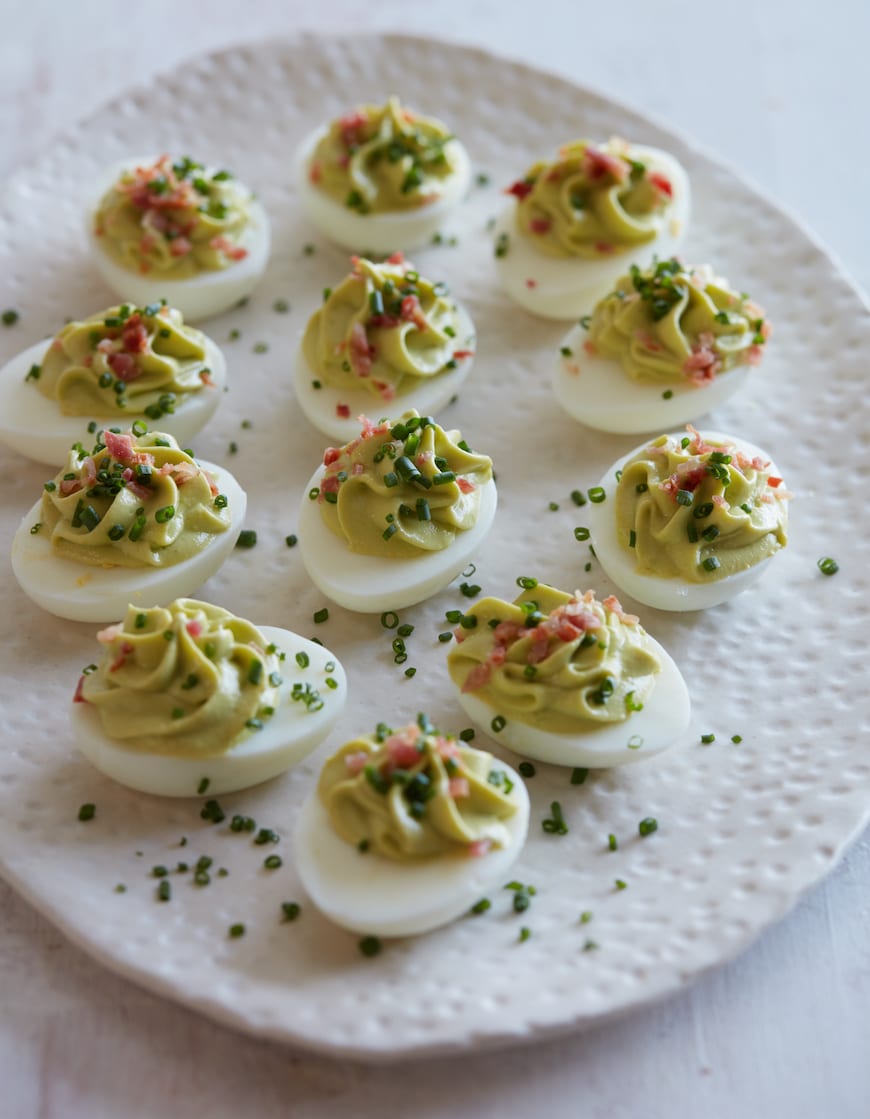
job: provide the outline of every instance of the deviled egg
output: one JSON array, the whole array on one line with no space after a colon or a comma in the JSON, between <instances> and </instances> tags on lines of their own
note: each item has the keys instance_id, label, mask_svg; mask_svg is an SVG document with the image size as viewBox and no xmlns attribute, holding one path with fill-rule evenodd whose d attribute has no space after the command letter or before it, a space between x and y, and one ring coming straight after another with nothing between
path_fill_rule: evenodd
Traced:
<instances>
[{"instance_id":1,"label":"deviled egg","mask_svg":"<svg viewBox=\"0 0 870 1119\"><path fill-rule=\"evenodd\" d=\"M265 211L252 192L236 180L229 171L208 168L186 156L175 160L164 154L156 159L130 160L113 172L109 185L89 219L89 231L94 260L104 281L119 297L144 305L164 299L188 318L198 320L218 315L251 294L265 271L270 249L270 226Z\"/></svg>"},{"instance_id":2,"label":"deviled egg","mask_svg":"<svg viewBox=\"0 0 870 1119\"><path fill-rule=\"evenodd\" d=\"M554 162L538 161L506 191L514 198L495 223L495 252L497 272L504 290L513 300L537 316L554 319L577 319L615 284L631 260L646 269L655 257L672 257L682 239L689 221L690 189L686 172L672 156L655 148L637 146L615 138L600 147L582 139L562 146Z\"/></svg>"},{"instance_id":3,"label":"deviled egg","mask_svg":"<svg viewBox=\"0 0 870 1119\"><path fill-rule=\"evenodd\" d=\"M160 302L138 308L126 303L78 321L67 323L50 343L40 342L21 353L0 370L0 440L25 456L53 466L64 460L72 443L92 441L96 429L114 424L130 425L135 422L156 422L183 444L189 443L216 411L226 380L226 365L221 350L209 337L184 323L181 312Z\"/></svg>"},{"instance_id":4,"label":"deviled egg","mask_svg":"<svg viewBox=\"0 0 870 1119\"><path fill-rule=\"evenodd\" d=\"M504 882L523 846L528 828L529 798L521 778L505 763L434 729L422 714L415 723L393 732L382 723L375 732L347 743L325 763L316 789L304 803L295 833L295 862L301 881L314 904L333 922L352 931L387 936L413 935L434 929L468 912L481 895Z\"/></svg>"},{"instance_id":5,"label":"deviled egg","mask_svg":"<svg viewBox=\"0 0 870 1119\"><path fill-rule=\"evenodd\" d=\"M70 714L74 738L82 753L105 775L137 791L167 796L217 795L242 789L274 777L307 756L331 731L345 704L347 690L344 669L327 649L282 628L256 627L219 606L191 599L177 599L165 607L129 608L123 621L105 628L97 636L103 650L99 661L81 676Z\"/></svg>"},{"instance_id":6,"label":"deviled egg","mask_svg":"<svg viewBox=\"0 0 870 1119\"><path fill-rule=\"evenodd\" d=\"M762 310L705 265L694 269L671 259L656 262L645 270L634 264L586 318L564 338L554 370L554 389L559 402L570 415L591 428L616 433L638 433L686 422L722 404L744 384L752 367L760 363L770 328Z\"/></svg>"},{"instance_id":7,"label":"deviled egg","mask_svg":"<svg viewBox=\"0 0 870 1119\"><path fill-rule=\"evenodd\" d=\"M167 433L150 432L140 423L126 433L100 432L90 453L79 443L70 450L66 466L44 485L43 495L23 519L12 541L12 569L23 591L40 607L55 615L77 621L110 621L122 615L129 604L147 607L184 596L214 575L233 549L245 517L246 495L231 473L216 465L195 460Z\"/></svg>"},{"instance_id":8,"label":"deviled egg","mask_svg":"<svg viewBox=\"0 0 870 1119\"><path fill-rule=\"evenodd\" d=\"M648 606L675 611L703 609L726 601L758 579L787 541L788 493L778 469L763 450L743 439L714 432L701 435L689 424L686 434L663 435L618 459L602 480L588 514L595 551L603 569L620 589Z\"/></svg>"},{"instance_id":9,"label":"deviled egg","mask_svg":"<svg viewBox=\"0 0 870 1119\"><path fill-rule=\"evenodd\" d=\"M458 431L445 431L430 418L410 411L398 421L367 422L355 440L340 448L327 448L322 464L311 478L299 515L299 535L303 561L310 577L318 588L341 606L360 612L394 611L424 600L447 585L465 566L483 540L494 519L497 499L490 458L470 450Z\"/></svg>"},{"instance_id":10,"label":"deviled egg","mask_svg":"<svg viewBox=\"0 0 870 1119\"><path fill-rule=\"evenodd\" d=\"M637 616L626 613L613 595L599 602L592 591L571 595L524 577L517 581L525 588L512 603L495 598L481 599L472 610L477 624L471 629L458 628L448 656L448 668L464 711L483 730L518 753L557 765L599 767L617 766L647 758L672 746L689 725L690 701L683 677L671 657L639 624Z\"/></svg>"},{"instance_id":11,"label":"deviled egg","mask_svg":"<svg viewBox=\"0 0 870 1119\"><path fill-rule=\"evenodd\" d=\"M300 202L310 221L330 240L353 251L385 254L398 249L412 249L427 244L468 190L471 174L470 160L463 145L442 122L403 107L395 96L382 105L363 104L309 135L298 150L296 179Z\"/></svg>"},{"instance_id":12,"label":"deviled egg","mask_svg":"<svg viewBox=\"0 0 870 1119\"><path fill-rule=\"evenodd\" d=\"M338 286L325 292L323 305L309 318L296 361L295 384L296 398L309 421L330 438L348 441L359 432L358 415L370 411L373 405L395 411L397 402L422 414L438 413L458 390L471 370L475 340L474 327L468 312L451 298L446 285L423 278L399 251L381 265L353 256L351 272Z\"/></svg>"}]
</instances>

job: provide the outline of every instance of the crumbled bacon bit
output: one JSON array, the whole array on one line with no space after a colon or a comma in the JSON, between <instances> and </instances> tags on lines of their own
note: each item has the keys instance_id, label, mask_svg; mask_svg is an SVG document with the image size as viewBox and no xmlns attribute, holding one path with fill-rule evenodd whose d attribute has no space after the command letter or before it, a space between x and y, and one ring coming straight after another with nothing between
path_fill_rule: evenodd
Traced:
<instances>
[{"instance_id":1,"label":"crumbled bacon bit","mask_svg":"<svg viewBox=\"0 0 870 1119\"><path fill-rule=\"evenodd\" d=\"M608 242L599 241L595 245L596 251L601 254L611 254L614 250L614 246Z\"/></svg>"},{"instance_id":2,"label":"crumbled bacon bit","mask_svg":"<svg viewBox=\"0 0 870 1119\"><path fill-rule=\"evenodd\" d=\"M372 348L369 343L364 325L357 320L353 325L351 332L349 351L349 359L353 372L359 377L364 378L370 376L372 361Z\"/></svg>"},{"instance_id":3,"label":"crumbled bacon bit","mask_svg":"<svg viewBox=\"0 0 870 1119\"><path fill-rule=\"evenodd\" d=\"M468 853L470 857L480 857L486 855L489 851L492 845L492 841L488 838L482 838L471 843L468 848Z\"/></svg>"},{"instance_id":4,"label":"crumbled bacon bit","mask_svg":"<svg viewBox=\"0 0 870 1119\"><path fill-rule=\"evenodd\" d=\"M89 702L83 695L83 686L85 678L83 674L79 679L74 693L73 700L74 703L85 703Z\"/></svg>"},{"instance_id":5,"label":"crumbled bacon bit","mask_svg":"<svg viewBox=\"0 0 870 1119\"><path fill-rule=\"evenodd\" d=\"M142 374L133 355L128 353L110 353L107 358L108 366L119 380L129 384Z\"/></svg>"},{"instance_id":6,"label":"crumbled bacon bit","mask_svg":"<svg viewBox=\"0 0 870 1119\"><path fill-rule=\"evenodd\" d=\"M611 595L603 600L603 606L609 611L617 616L623 623L633 625L638 623L639 619L636 615L625 612L620 602L616 596Z\"/></svg>"},{"instance_id":7,"label":"crumbled bacon bit","mask_svg":"<svg viewBox=\"0 0 870 1119\"><path fill-rule=\"evenodd\" d=\"M313 162L310 167L309 172L309 181L316 184L320 182L322 177L322 168L320 162Z\"/></svg>"},{"instance_id":8,"label":"crumbled bacon bit","mask_svg":"<svg viewBox=\"0 0 870 1119\"><path fill-rule=\"evenodd\" d=\"M203 630L203 624L197 619L191 619L186 624L186 630L189 635L195 639L201 637Z\"/></svg>"},{"instance_id":9,"label":"crumbled bacon bit","mask_svg":"<svg viewBox=\"0 0 870 1119\"><path fill-rule=\"evenodd\" d=\"M467 494L474 492L476 488L475 484L471 480L464 477L465 476L461 476L456 479L458 487L462 493Z\"/></svg>"},{"instance_id":10,"label":"crumbled bacon bit","mask_svg":"<svg viewBox=\"0 0 870 1119\"><path fill-rule=\"evenodd\" d=\"M192 242L186 237L180 236L170 241L170 255L174 257L179 257L184 256L190 253L192 249Z\"/></svg>"},{"instance_id":11,"label":"crumbled bacon bit","mask_svg":"<svg viewBox=\"0 0 870 1119\"><path fill-rule=\"evenodd\" d=\"M448 790L449 796L455 799L460 799L470 797L470 784L468 779L464 777L451 777L448 783Z\"/></svg>"},{"instance_id":12,"label":"crumbled bacon bit","mask_svg":"<svg viewBox=\"0 0 870 1119\"><path fill-rule=\"evenodd\" d=\"M591 341L587 339L583 344L583 348L587 355L592 356L597 356L597 350L595 346Z\"/></svg>"},{"instance_id":13,"label":"crumbled bacon bit","mask_svg":"<svg viewBox=\"0 0 870 1119\"><path fill-rule=\"evenodd\" d=\"M781 477L771 476L767 479L767 484L773 488L778 488L782 484L783 480Z\"/></svg>"},{"instance_id":14,"label":"crumbled bacon bit","mask_svg":"<svg viewBox=\"0 0 870 1119\"><path fill-rule=\"evenodd\" d=\"M652 172L647 176L650 182L660 193L668 198L673 198L674 191L672 183L666 176L659 172Z\"/></svg>"},{"instance_id":15,"label":"crumbled bacon bit","mask_svg":"<svg viewBox=\"0 0 870 1119\"><path fill-rule=\"evenodd\" d=\"M417 746L419 731L417 727L410 726L386 739L385 749L392 765L401 768L412 768L420 761L421 753Z\"/></svg>"},{"instance_id":16,"label":"crumbled bacon bit","mask_svg":"<svg viewBox=\"0 0 870 1119\"><path fill-rule=\"evenodd\" d=\"M209 243L211 247L221 252L230 259L236 261L242 260L248 256L248 250L245 248L232 242L225 235L219 235L212 238Z\"/></svg>"},{"instance_id":17,"label":"crumbled bacon bit","mask_svg":"<svg viewBox=\"0 0 870 1119\"><path fill-rule=\"evenodd\" d=\"M417 296L413 295L409 295L402 298L401 311L401 318L405 321L410 321L422 331L428 329L428 323Z\"/></svg>"},{"instance_id":18,"label":"crumbled bacon bit","mask_svg":"<svg viewBox=\"0 0 870 1119\"><path fill-rule=\"evenodd\" d=\"M697 386L707 384L713 380L721 367L721 360L715 349L715 336L709 332L702 332L692 347L692 352L683 364L683 370L689 381Z\"/></svg>"},{"instance_id":19,"label":"crumbled bacon bit","mask_svg":"<svg viewBox=\"0 0 870 1119\"><path fill-rule=\"evenodd\" d=\"M62 495L67 496L79 492L83 487L82 482L77 479L63 479L60 483L59 488Z\"/></svg>"},{"instance_id":20,"label":"crumbled bacon bit","mask_svg":"<svg viewBox=\"0 0 870 1119\"><path fill-rule=\"evenodd\" d=\"M338 461L341 457L342 453L341 449L333 447L328 447L325 451L323 457L323 464L327 467Z\"/></svg>"},{"instance_id":21,"label":"crumbled bacon bit","mask_svg":"<svg viewBox=\"0 0 870 1119\"><path fill-rule=\"evenodd\" d=\"M115 659L109 668L109 672L115 672L124 666L129 655L134 652L134 646L128 642L122 642L117 655Z\"/></svg>"},{"instance_id":22,"label":"crumbled bacon bit","mask_svg":"<svg viewBox=\"0 0 870 1119\"><path fill-rule=\"evenodd\" d=\"M587 146L583 154L581 168L584 175L591 181L598 181L609 174L616 183L624 182L629 173L629 166L623 159L600 150L592 146Z\"/></svg>"},{"instance_id":23,"label":"crumbled bacon bit","mask_svg":"<svg viewBox=\"0 0 870 1119\"><path fill-rule=\"evenodd\" d=\"M487 684L491 675L491 664L487 662L477 664L470 670L462 686L462 691L465 692L475 691Z\"/></svg>"},{"instance_id":24,"label":"crumbled bacon bit","mask_svg":"<svg viewBox=\"0 0 870 1119\"><path fill-rule=\"evenodd\" d=\"M359 751L345 756L345 764L346 768L350 774L356 775L362 771L370 761L370 755L364 751Z\"/></svg>"},{"instance_id":25,"label":"crumbled bacon bit","mask_svg":"<svg viewBox=\"0 0 870 1119\"><path fill-rule=\"evenodd\" d=\"M535 218L530 221L530 226L531 232L541 235L547 233L551 227L551 223L549 219L543 218Z\"/></svg>"},{"instance_id":26,"label":"crumbled bacon bit","mask_svg":"<svg viewBox=\"0 0 870 1119\"><path fill-rule=\"evenodd\" d=\"M436 741L435 746L441 760L450 760L457 761L461 758L459 748L456 742L439 736Z\"/></svg>"},{"instance_id":27,"label":"crumbled bacon bit","mask_svg":"<svg viewBox=\"0 0 870 1119\"><path fill-rule=\"evenodd\" d=\"M350 407L348 404L340 403L336 405L336 415L341 418L349 418L350 414Z\"/></svg>"},{"instance_id":28,"label":"crumbled bacon bit","mask_svg":"<svg viewBox=\"0 0 870 1119\"><path fill-rule=\"evenodd\" d=\"M537 287L537 281L533 278L527 278L525 281L526 288L533 289Z\"/></svg>"},{"instance_id":29,"label":"crumbled bacon bit","mask_svg":"<svg viewBox=\"0 0 870 1119\"><path fill-rule=\"evenodd\" d=\"M404 265L405 263L404 253L401 251L397 251L388 256L386 263L394 265Z\"/></svg>"},{"instance_id":30,"label":"crumbled bacon bit","mask_svg":"<svg viewBox=\"0 0 870 1119\"><path fill-rule=\"evenodd\" d=\"M117 433L104 429L103 438L109 453L120 462L130 462L134 460L135 454L131 434Z\"/></svg>"},{"instance_id":31,"label":"crumbled bacon bit","mask_svg":"<svg viewBox=\"0 0 870 1119\"><path fill-rule=\"evenodd\" d=\"M204 385L211 387L215 387L216 383L211 376L209 370L201 370L199 374L200 379Z\"/></svg>"},{"instance_id":32,"label":"crumbled bacon bit","mask_svg":"<svg viewBox=\"0 0 870 1119\"><path fill-rule=\"evenodd\" d=\"M146 351L148 344L148 334L140 315L138 313L131 316L126 322L122 331L121 338L124 351L129 354L141 353Z\"/></svg>"},{"instance_id":33,"label":"crumbled bacon bit","mask_svg":"<svg viewBox=\"0 0 870 1119\"><path fill-rule=\"evenodd\" d=\"M535 183L522 180L518 180L505 190L505 193L516 197L520 200L526 198L533 189Z\"/></svg>"},{"instance_id":34,"label":"crumbled bacon bit","mask_svg":"<svg viewBox=\"0 0 870 1119\"><path fill-rule=\"evenodd\" d=\"M123 623L115 623L99 631L96 636L98 641L103 644L109 644L123 632Z\"/></svg>"},{"instance_id":35,"label":"crumbled bacon bit","mask_svg":"<svg viewBox=\"0 0 870 1119\"><path fill-rule=\"evenodd\" d=\"M453 360L461 360L475 356L474 355L474 351L470 350L463 349L454 351L453 356Z\"/></svg>"}]
</instances>

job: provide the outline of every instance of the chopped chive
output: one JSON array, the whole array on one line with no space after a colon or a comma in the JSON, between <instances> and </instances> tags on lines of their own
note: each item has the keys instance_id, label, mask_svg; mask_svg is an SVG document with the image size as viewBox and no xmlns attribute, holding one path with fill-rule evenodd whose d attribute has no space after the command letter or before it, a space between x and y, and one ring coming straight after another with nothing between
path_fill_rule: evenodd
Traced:
<instances>
[{"instance_id":1,"label":"chopped chive","mask_svg":"<svg viewBox=\"0 0 870 1119\"><path fill-rule=\"evenodd\" d=\"M280 856L276 854L273 854L266 857L263 864L266 869L271 870L278 869L283 865L283 861Z\"/></svg>"},{"instance_id":2,"label":"chopped chive","mask_svg":"<svg viewBox=\"0 0 870 1119\"><path fill-rule=\"evenodd\" d=\"M482 898L472 906L469 913L476 916L481 915L491 908L491 901L487 898Z\"/></svg>"},{"instance_id":3,"label":"chopped chive","mask_svg":"<svg viewBox=\"0 0 870 1119\"><path fill-rule=\"evenodd\" d=\"M710 556L703 560L701 565L707 572L712 572L720 568L721 564L718 558L714 556Z\"/></svg>"},{"instance_id":4,"label":"chopped chive","mask_svg":"<svg viewBox=\"0 0 870 1119\"><path fill-rule=\"evenodd\" d=\"M735 744L740 744L743 740L742 735L736 734L731 736L731 742Z\"/></svg>"},{"instance_id":5,"label":"chopped chive","mask_svg":"<svg viewBox=\"0 0 870 1119\"><path fill-rule=\"evenodd\" d=\"M589 500L594 503L601 503L605 501L606 497L606 492L603 487L598 486L592 488L587 491L588 493Z\"/></svg>"},{"instance_id":6,"label":"chopped chive","mask_svg":"<svg viewBox=\"0 0 870 1119\"><path fill-rule=\"evenodd\" d=\"M159 884L157 890L157 899L162 902L168 902L171 898L171 885L169 881L164 879Z\"/></svg>"},{"instance_id":7,"label":"chopped chive","mask_svg":"<svg viewBox=\"0 0 870 1119\"><path fill-rule=\"evenodd\" d=\"M361 939L358 944L360 952L365 956L370 958L379 954L383 948L381 942L376 936L368 936Z\"/></svg>"},{"instance_id":8,"label":"chopped chive","mask_svg":"<svg viewBox=\"0 0 870 1119\"><path fill-rule=\"evenodd\" d=\"M246 928L243 923L235 923L228 928L228 936L233 939L237 939L245 935Z\"/></svg>"},{"instance_id":9,"label":"chopped chive","mask_svg":"<svg viewBox=\"0 0 870 1119\"><path fill-rule=\"evenodd\" d=\"M579 541L586 541L590 539L591 534L589 528L582 526L577 526L574 530L575 539Z\"/></svg>"},{"instance_id":10,"label":"chopped chive","mask_svg":"<svg viewBox=\"0 0 870 1119\"><path fill-rule=\"evenodd\" d=\"M700 740L702 743L707 744L713 743L715 740L715 733L707 733L701 735Z\"/></svg>"},{"instance_id":11,"label":"chopped chive","mask_svg":"<svg viewBox=\"0 0 870 1119\"><path fill-rule=\"evenodd\" d=\"M257 534L256 530L246 530L241 531L235 545L236 548L250 549L256 546L257 542Z\"/></svg>"},{"instance_id":12,"label":"chopped chive","mask_svg":"<svg viewBox=\"0 0 870 1119\"><path fill-rule=\"evenodd\" d=\"M836 560L830 557L822 557L817 561L817 565L822 574L829 576L836 574L839 570L839 566Z\"/></svg>"},{"instance_id":13,"label":"chopped chive","mask_svg":"<svg viewBox=\"0 0 870 1119\"><path fill-rule=\"evenodd\" d=\"M616 851L618 848L618 841L616 835L611 832L608 836L608 847L610 851Z\"/></svg>"},{"instance_id":14,"label":"chopped chive","mask_svg":"<svg viewBox=\"0 0 870 1119\"><path fill-rule=\"evenodd\" d=\"M281 907L283 916L282 918L283 922L289 922L298 919L301 912L301 906L295 902L282 902Z\"/></svg>"},{"instance_id":15,"label":"chopped chive","mask_svg":"<svg viewBox=\"0 0 870 1119\"><path fill-rule=\"evenodd\" d=\"M648 817L643 819L639 822L638 829L640 836L645 837L650 835L658 830L658 823L656 819L652 817Z\"/></svg>"},{"instance_id":16,"label":"chopped chive","mask_svg":"<svg viewBox=\"0 0 870 1119\"><path fill-rule=\"evenodd\" d=\"M571 785L580 785L586 782L589 773L589 769L586 767L573 767L570 779Z\"/></svg>"},{"instance_id":17,"label":"chopped chive","mask_svg":"<svg viewBox=\"0 0 870 1119\"><path fill-rule=\"evenodd\" d=\"M517 768L520 775L526 778L533 778L536 774L536 767L530 762L524 761L519 763Z\"/></svg>"},{"instance_id":18,"label":"chopped chive","mask_svg":"<svg viewBox=\"0 0 870 1119\"><path fill-rule=\"evenodd\" d=\"M313 622L319 625L329 619L329 609L324 607L313 614Z\"/></svg>"},{"instance_id":19,"label":"chopped chive","mask_svg":"<svg viewBox=\"0 0 870 1119\"><path fill-rule=\"evenodd\" d=\"M80 806L78 814L78 820L82 822L86 822L91 820L95 817L96 807L94 803L86 803Z\"/></svg>"}]
</instances>

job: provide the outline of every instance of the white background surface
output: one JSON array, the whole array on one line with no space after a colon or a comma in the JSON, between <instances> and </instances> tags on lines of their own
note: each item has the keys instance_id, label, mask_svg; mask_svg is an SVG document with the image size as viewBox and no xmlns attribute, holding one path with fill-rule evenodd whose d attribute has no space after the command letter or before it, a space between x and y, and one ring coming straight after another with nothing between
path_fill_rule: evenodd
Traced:
<instances>
[{"instance_id":1,"label":"white background surface","mask_svg":"<svg viewBox=\"0 0 870 1119\"><path fill-rule=\"evenodd\" d=\"M85 958L4 886L0 885L0 1115L3 1119L215 1115L335 1117L381 1115L515 1117L553 1112L604 1117L865 1116L870 1112L870 946L870 837L864 836L833 876L738 960L704 979L684 995L603 1028L556 1043L482 1057L380 1069L321 1059L249 1040L136 990ZM618 7L577 0L565 4L489 2L423 4L342 0L317 4L196 2L152 0L146 7L84 1L68 6L0 2L0 172L40 152L62 128L123 89L200 51L304 29L337 32L392 30L451 36L546 67L656 114L739 167L813 227L865 289L870 288L870 164L865 157L870 86L864 54L870 37L870 7L862 1L714 5L626 0Z\"/></svg>"}]
</instances>

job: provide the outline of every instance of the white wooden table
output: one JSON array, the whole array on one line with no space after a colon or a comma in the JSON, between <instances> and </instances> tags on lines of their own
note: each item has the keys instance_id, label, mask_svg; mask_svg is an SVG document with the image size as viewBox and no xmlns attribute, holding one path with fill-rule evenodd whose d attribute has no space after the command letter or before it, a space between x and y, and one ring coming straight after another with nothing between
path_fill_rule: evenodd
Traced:
<instances>
[{"instance_id":1,"label":"white wooden table","mask_svg":"<svg viewBox=\"0 0 870 1119\"><path fill-rule=\"evenodd\" d=\"M312 1119L398 1115L505 1119L552 1114L622 1117L866 1117L870 1110L870 836L866 833L827 880L735 962L718 970L680 996L583 1035L512 1052L382 1069L317 1058L240 1036L119 980L74 948L9 889L0 883L0 1118L5 1119L110 1119L146 1116L301 1116ZM487 0L412 4L405 0L323 0L316 5L268 0L242 6L228 0L150 0L146 6L95 0L63 5L46 0L0 0L0 173L29 160L68 124L118 92L200 51L304 29L326 32L407 31L460 39L544 66L657 115L739 167L810 226L865 289L870 288L869 6L865 0L687 3L680 0L540 3Z\"/></svg>"}]
</instances>

